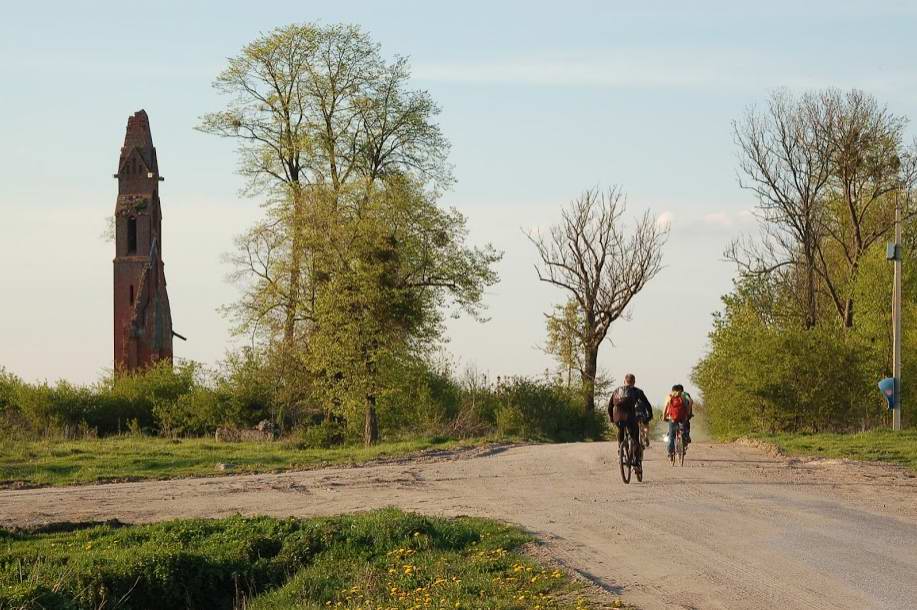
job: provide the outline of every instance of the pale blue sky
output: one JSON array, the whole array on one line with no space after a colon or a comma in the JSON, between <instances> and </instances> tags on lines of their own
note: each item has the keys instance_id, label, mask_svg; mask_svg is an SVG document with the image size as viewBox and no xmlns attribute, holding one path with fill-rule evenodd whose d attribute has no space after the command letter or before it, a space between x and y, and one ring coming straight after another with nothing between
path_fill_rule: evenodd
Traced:
<instances>
[{"instance_id":1,"label":"pale blue sky","mask_svg":"<svg viewBox=\"0 0 917 610\"><path fill-rule=\"evenodd\" d=\"M233 144L192 131L198 116L222 105L209 85L226 60L260 32L297 20L360 23L383 47L383 53L410 56L417 87L428 89L443 108L441 125L454 146L451 157L458 183L443 199L468 215L474 241L489 241L507 253L499 269L504 280L488 294L491 321L483 326L464 319L450 324L450 350L460 368L471 364L493 375L542 372L550 361L535 348L543 339L543 313L564 296L535 280L533 252L519 228L550 225L564 203L588 186L619 183L627 190L634 215L648 207L671 218L673 231L663 273L636 299L631 321L616 323L600 364L618 378L633 370L655 401L670 384L686 381L692 365L703 351L711 314L730 285L732 269L718 259L730 237L753 228L747 213L754 201L737 187L730 122L776 87L860 87L876 95L896 113L917 117L917 3L907 2L580 2L238 2L23 2L4 0L0 38L0 364L29 379L90 380L111 363L111 245L98 237L114 207L116 162L128 115L140 108L148 110L163 175L164 251L175 329L191 339L176 346L177 355L213 363L229 345L227 324L214 310L235 297L220 259L234 236L258 214L257 202L239 197Z\"/></svg>"}]
</instances>

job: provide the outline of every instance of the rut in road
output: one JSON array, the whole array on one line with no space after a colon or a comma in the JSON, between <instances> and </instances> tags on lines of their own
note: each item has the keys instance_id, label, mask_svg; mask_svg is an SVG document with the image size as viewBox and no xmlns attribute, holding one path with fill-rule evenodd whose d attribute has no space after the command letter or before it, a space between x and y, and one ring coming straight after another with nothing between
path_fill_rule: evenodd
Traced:
<instances>
[{"instance_id":1,"label":"rut in road","mask_svg":"<svg viewBox=\"0 0 917 610\"><path fill-rule=\"evenodd\" d=\"M608 442L556 445L532 445L454 453L423 459L291 473L4 491L0 492L0 523L11 527L66 521L94 521L114 518L131 523L182 517L219 517L238 513L301 516L339 513L394 505L428 514L488 516L517 523L543 538L547 551L565 565L642 608L755 609L787 608L826 609L848 608L917 609L917 477L894 467L821 460L788 460L752 447L694 443L683 468L669 466L659 442L646 453L645 482L623 485L617 472L616 447Z\"/></svg>"}]
</instances>

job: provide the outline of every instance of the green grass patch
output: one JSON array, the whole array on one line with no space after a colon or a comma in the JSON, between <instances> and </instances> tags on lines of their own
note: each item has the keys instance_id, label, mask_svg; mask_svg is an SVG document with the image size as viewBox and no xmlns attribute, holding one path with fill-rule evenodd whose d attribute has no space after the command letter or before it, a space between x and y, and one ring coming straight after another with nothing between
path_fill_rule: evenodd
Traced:
<instances>
[{"instance_id":1,"label":"green grass patch","mask_svg":"<svg viewBox=\"0 0 917 610\"><path fill-rule=\"evenodd\" d=\"M511 609L533 608L582 609L595 607L582 595L582 589L562 572L536 564L518 551L531 537L517 528L487 520L472 518L432 518L390 509L355 515L329 518L289 519L235 517L221 520L180 520L140 526L99 525L67 531L15 532L0 530L0 609L95 610L100 608L137 609L234 609L263 610L336 608L478 608Z\"/></svg>"},{"instance_id":2,"label":"green grass patch","mask_svg":"<svg viewBox=\"0 0 917 610\"><path fill-rule=\"evenodd\" d=\"M902 431L878 430L853 434L835 434L831 433L813 434L792 434L758 435L756 438L773 443L789 455L823 457L886 462L904 466L917 473L917 428Z\"/></svg>"},{"instance_id":3,"label":"green grass patch","mask_svg":"<svg viewBox=\"0 0 917 610\"><path fill-rule=\"evenodd\" d=\"M327 449L307 448L294 441L226 443L206 438L177 439L121 436L75 441L43 440L38 441L0 440L0 481L7 485L16 482L32 485L69 485L108 481L155 479L215 475L217 463L232 464L233 468L225 473L254 473L304 469L327 465L357 463L384 457L401 456L432 448L447 449L475 443L468 440L459 442L437 437L384 443L369 447L359 446L345 446Z\"/></svg>"}]
</instances>

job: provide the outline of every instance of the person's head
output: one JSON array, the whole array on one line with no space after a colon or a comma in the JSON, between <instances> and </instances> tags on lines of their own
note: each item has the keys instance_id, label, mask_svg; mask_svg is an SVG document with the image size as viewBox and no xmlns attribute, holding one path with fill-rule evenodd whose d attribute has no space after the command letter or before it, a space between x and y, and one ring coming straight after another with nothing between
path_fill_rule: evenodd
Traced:
<instances>
[{"instance_id":1,"label":"person's head","mask_svg":"<svg viewBox=\"0 0 917 610\"><path fill-rule=\"evenodd\" d=\"M672 389L678 392L684 392L684 387L682 384L678 384Z\"/></svg>"},{"instance_id":2,"label":"person's head","mask_svg":"<svg viewBox=\"0 0 917 610\"><path fill-rule=\"evenodd\" d=\"M671 391L672 392L674 393L679 391L679 384L678 386L677 384L672 386Z\"/></svg>"},{"instance_id":3,"label":"person's head","mask_svg":"<svg viewBox=\"0 0 917 610\"><path fill-rule=\"evenodd\" d=\"M629 373L624 376L624 379L625 385L631 386L635 385L635 376L631 373Z\"/></svg>"}]
</instances>

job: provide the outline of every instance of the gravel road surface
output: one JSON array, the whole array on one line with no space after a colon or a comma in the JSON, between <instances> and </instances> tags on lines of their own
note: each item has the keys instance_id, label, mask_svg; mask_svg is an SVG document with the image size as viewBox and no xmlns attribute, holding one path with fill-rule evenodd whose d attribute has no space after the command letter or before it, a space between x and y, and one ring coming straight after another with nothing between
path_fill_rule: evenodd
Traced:
<instances>
[{"instance_id":1,"label":"gravel road surface","mask_svg":"<svg viewBox=\"0 0 917 610\"><path fill-rule=\"evenodd\" d=\"M132 523L183 517L219 517L233 514L306 515L331 514L393 505L430 514L487 516L517 523L544 539L545 550L564 565L641 608L690 609L917 609L917 477L892 466L825 460L787 459L747 445L694 443L683 468L670 467L658 442L647 451L645 483L621 483L610 442L466 449L362 466L262 475L247 475L58 488L0 491L0 525L27 526L54 522L117 519Z\"/></svg>"}]
</instances>

